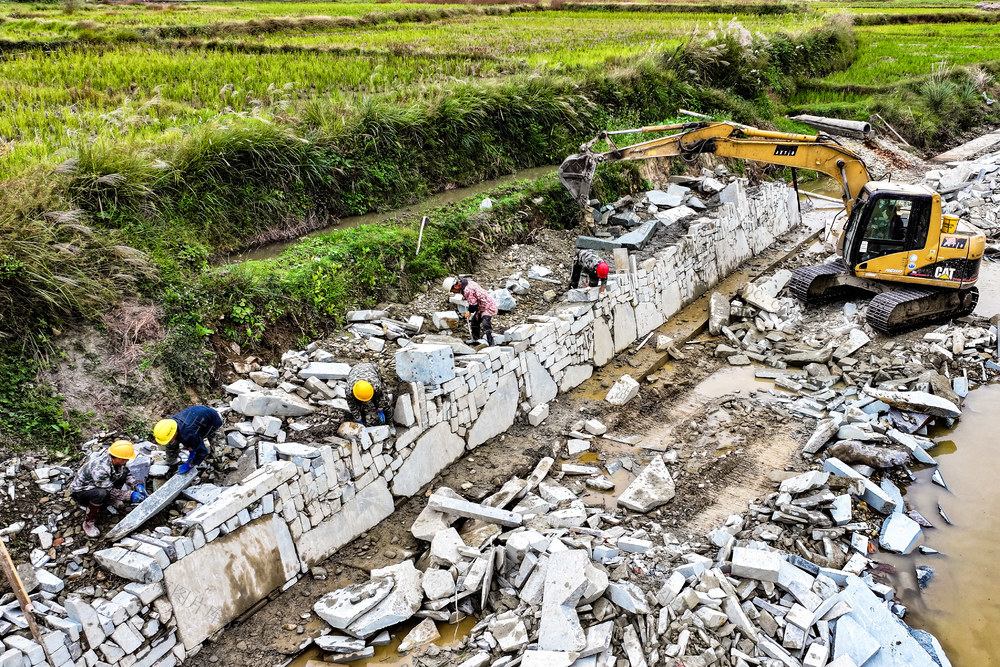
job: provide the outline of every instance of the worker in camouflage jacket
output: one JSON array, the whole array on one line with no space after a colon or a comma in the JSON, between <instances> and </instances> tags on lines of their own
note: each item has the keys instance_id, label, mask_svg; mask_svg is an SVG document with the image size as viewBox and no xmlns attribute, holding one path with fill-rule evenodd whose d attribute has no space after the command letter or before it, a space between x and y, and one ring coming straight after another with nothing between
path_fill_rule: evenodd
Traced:
<instances>
[{"instance_id":1,"label":"worker in camouflage jacket","mask_svg":"<svg viewBox=\"0 0 1000 667\"><path fill-rule=\"evenodd\" d=\"M391 421L393 412L393 395L388 391L379 368L373 363L364 362L356 364L352 367L346 379L349 392L347 396L350 419L366 426L376 426L382 424L392 425Z\"/></svg>"},{"instance_id":2,"label":"worker in camouflage jacket","mask_svg":"<svg viewBox=\"0 0 1000 667\"><path fill-rule=\"evenodd\" d=\"M582 274L586 274L588 287L595 287L599 285L602 294L606 288L610 267L597 253L590 249L580 249L574 259L569 288L574 289L578 287Z\"/></svg>"},{"instance_id":3,"label":"worker in camouflage jacket","mask_svg":"<svg viewBox=\"0 0 1000 667\"><path fill-rule=\"evenodd\" d=\"M118 510L123 510L125 501L140 502L147 497L145 486L137 481L132 475L126 464L136 456L132 442L125 440L116 440L107 451L93 454L79 470L70 486L71 497L77 502L86 507L86 515L83 525L84 533L91 538L100 536L95 522L102 508L109 505Z\"/></svg>"}]
</instances>

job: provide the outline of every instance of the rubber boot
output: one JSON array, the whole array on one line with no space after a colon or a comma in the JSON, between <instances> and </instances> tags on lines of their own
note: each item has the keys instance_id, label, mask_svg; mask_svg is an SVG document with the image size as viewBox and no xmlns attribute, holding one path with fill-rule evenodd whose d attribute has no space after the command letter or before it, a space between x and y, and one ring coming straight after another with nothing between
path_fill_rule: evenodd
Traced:
<instances>
[{"instance_id":1,"label":"rubber boot","mask_svg":"<svg viewBox=\"0 0 1000 667\"><path fill-rule=\"evenodd\" d=\"M89 503L87 509L85 519L82 527L87 537L92 538L97 538L100 534L95 522L100 512L102 506L97 504Z\"/></svg>"}]
</instances>

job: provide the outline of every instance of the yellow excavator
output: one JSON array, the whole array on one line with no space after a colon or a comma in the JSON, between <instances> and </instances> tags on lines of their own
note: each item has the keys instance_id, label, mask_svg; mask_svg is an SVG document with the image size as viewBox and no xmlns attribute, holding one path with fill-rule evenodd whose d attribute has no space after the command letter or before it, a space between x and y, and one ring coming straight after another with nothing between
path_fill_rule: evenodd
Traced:
<instances>
[{"instance_id":1,"label":"yellow excavator","mask_svg":"<svg viewBox=\"0 0 1000 667\"><path fill-rule=\"evenodd\" d=\"M802 135L763 130L731 122L698 121L602 133L581 147L581 153L568 157L559 168L559 178L581 206L587 208L592 180L600 163L676 156L690 161L703 153L820 171L840 183L846 215L832 230L832 240L841 258L832 263L796 269L788 285L792 295L808 304L833 301L859 289L875 294L868 307L867 322L876 330L890 335L930 323L970 314L978 301L977 281L985 245L985 235L979 229L953 216L942 215L940 194L923 186L872 180L862 158L827 135ZM614 144L611 135L677 131L666 136L620 149ZM595 143L604 140L612 150L604 152L591 151Z\"/></svg>"}]
</instances>

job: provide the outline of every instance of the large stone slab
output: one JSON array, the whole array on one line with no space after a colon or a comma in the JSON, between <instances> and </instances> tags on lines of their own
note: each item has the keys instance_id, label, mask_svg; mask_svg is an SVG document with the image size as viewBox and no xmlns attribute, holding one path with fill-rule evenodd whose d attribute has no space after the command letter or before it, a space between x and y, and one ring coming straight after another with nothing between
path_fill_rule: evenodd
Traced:
<instances>
[{"instance_id":1,"label":"large stone slab","mask_svg":"<svg viewBox=\"0 0 1000 667\"><path fill-rule=\"evenodd\" d=\"M247 477L237 486L230 487L221 492L212 502L199 507L177 521L181 525L200 525L206 533L218 527L296 475L297 467L291 461L274 461L263 466Z\"/></svg>"},{"instance_id":2,"label":"large stone slab","mask_svg":"<svg viewBox=\"0 0 1000 667\"><path fill-rule=\"evenodd\" d=\"M840 625L845 618L851 618L862 628L873 637L880 648L875 654L862 663L866 667L892 667L903 665L910 667L937 667L937 664L910 634L906 625L891 612L885 602L875 595L859 577L848 575L846 579L846 586L841 592L841 596L852 606L852 611L838 620L835 630L834 653L835 659L847 651L847 645L841 647L837 639L841 632Z\"/></svg>"},{"instance_id":3,"label":"large stone slab","mask_svg":"<svg viewBox=\"0 0 1000 667\"><path fill-rule=\"evenodd\" d=\"M313 413L313 407L297 396L290 394L278 389L242 394L233 399L230 404L234 411L247 416L303 416Z\"/></svg>"},{"instance_id":4,"label":"large stone slab","mask_svg":"<svg viewBox=\"0 0 1000 667\"><path fill-rule=\"evenodd\" d=\"M508 373L501 377L497 389L492 393L480 412L479 416L467 435L467 446L471 449L504 432L513 425L519 399L519 392L516 377L513 373Z\"/></svg>"},{"instance_id":5,"label":"large stone slab","mask_svg":"<svg viewBox=\"0 0 1000 667\"><path fill-rule=\"evenodd\" d=\"M346 363L328 362L314 362L309 363L300 370L298 374L301 379L314 378L321 380L341 380L346 378L350 371L350 365Z\"/></svg>"},{"instance_id":6,"label":"large stone slab","mask_svg":"<svg viewBox=\"0 0 1000 667\"><path fill-rule=\"evenodd\" d=\"M373 578L391 578L395 583L392 591L373 608L355 620L345 631L355 637L366 638L371 636L383 629L408 620L419 610L423 598L422 573L416 569L411 561L407 560L392 566L372 570L371 574Z\"/></svg>"},{"instance_id":7,"label":"large stone slab","mask_svg":"<svg viewBox=\"0 0 1000 667\"><path fill-rule=\"evenodd\" d=\"M670 501L675 496L675 487L674 482L661 456L656 456L651 461L619 497L618 504L631 510L644 513L663 505Z\"/></svg>"},{"instance_id":8,"label":"large stone slab","mask_svg":"<svg viewBox=\"0 0 1000 667\"><path fill-rule=\"evenodd\" d=\"M596 366L602 366L612 359L616 351L612 335L611 330L603 316L595 319L593 326L594 338L594 344L593 361Z\"/></svg>"},{"instance_id":9,"label":"large stone slab","mask_svg":"<svg viewBox=\"0 0 1000 667\"><path fill-rule=\"evenodd\" d=\"M451 347L447 345L411 344L397 352L395 358L397 375L402 380L410 382L420 382L432 385L440 384L455 377L454 354Z\"/></svg>"},{"instance_id":10,"label":"large stone slab","mask_svg":"<svg viewBox=\"0 0 1000 667\"><path fill-rule=\"evenodd\" d=\"M664 323L665 319L664 317L652 302L640 302L635 308L635 316L637 332L637 337L644 336Z\"/></svg>"},{"instance_id":11,"label":"large stone slab","mask_svg":"<svg viewBox=\"0 0 1000 667\"><path fill-rule=\"evenodd\" d=\"M534 352L528 352L526 356L527 374L526 378L530 391L529 403L532 408L551 401L557 396L559 389L549 373L543 366Z\"/></svg>"},{"instance_id":12,"label":"large stone slab","mask_svg":"<svg viewBox=\"0 0 1000 667\"><path fill-rule=\"evenodd\" d=\"M442 470L460 457L465 450L465 442L451 431L448 422L442 422L430 429L417 440L413 450L393 478L392 491L394 495L409 497L418 492L421 487L429 482Z\"/></svg>"},{"instance_id":13,"label":"large stone slab","mask_svg":"<svg viewBox=\"0 0 1000 667\"><path fill-rule=\"evenodd\" d=\"M176 474L138 505L123 519L107 533L106 538L108 542L113 542L128 535L136 530L152 517L168 506L198 477L198 472L195 468L184 474Z\"/></svg>"},{"instance_id":14,"label":"large stone slab","mask_svg":"<svg viewBox=\"0 0 1000 667\"><path fill-rule=\"evenodd\" d=\"M615 353L621 352L638 338L637 334L635 312L631 305L627 304L619 304L615 306L613 313Z\"/></svg>"},{"instance_id":15,"label":"large stone slab","mask_svg":"<svg viewBox=\"0 0 1000 667\"><path fill-rule=\"evenodd\" d=\"M882 548L895 552L905 554L912 552L922 534L921 527L917 522L900 512L895 512L884 521L879 536L879 543Z\"/></svg>"},{"instance_id":16,"label":"large stone slab","mask_svg":"<svg viewBox=\"0 0 1000 667\"><path fill-rule=\"evenodd\" d=\"M961 414L961 410L952 402L944 398L926 392L916 391L893 391L881 390L871 387L864 387L864 393L873 398L880 400L893 407L909 411L950 418L958 418Z\"/></svg>"},{"instance_id":17,"label":"large stone slab","mask_svg":"<svg viewBox=\"0 0 1000 667\"><path fill-rule=\"evenodd\" d=\"M319 599L314 605L314 612L334 629L343 630L365 613L369 611L390 594L395 585L395 580L391 577L373 577L367 581L349 585L326 594Z\"/></svg>"},{"instance_id":18,"label":"large stone slab","mask_svg":"<svg viewBox=\"0 0 1000 667\"><path fill-rule=\"evenodd\" d=\"M301 535L297 541L300 558L309 565L315 565L323 561L342 546L376 525L391 514L394 508L393 499L383 478L379 477L366 486L349 501L343 504L341 511Z\"/></svg>"},{"instance_id":19,"label":"large stone slab","mask_svg":"<svg viewBox=\"0 0 1000 667\"><path fill-rule=\"evenodd\" d=\"M581 574L590 562L589 554L583 550L568 550L551 554L544 584L542 610L538 636L538 645L544 650L567 651L582 651L586 646L586 637L575 608L587 587L587 580Z\"/></svg>"},{"instance_id":20,"label":"large stone slab","mask_svg":"<svg viewBox=\"0 0 1000 667\"><path fill-rule=\"evenodd\" d=\"M170 565L163 573L167 595L173 608L179 636L187 649L191 650L260 600L298 574L299 564L287 525L274 514L252 522L233 532L219 538Z\"/></svg>"},{"instance_id":21,"label":"large stone slab","mask_svg":"<svg viewBox=\"0 0 1000 667\"><path fill-rule=\"evenodd\" d=\"M577 387L591 377L593 373L593 366L589 364L578 364L565 367L559 386L559 390L565 392Z\"/></svg>"}]
</instances>

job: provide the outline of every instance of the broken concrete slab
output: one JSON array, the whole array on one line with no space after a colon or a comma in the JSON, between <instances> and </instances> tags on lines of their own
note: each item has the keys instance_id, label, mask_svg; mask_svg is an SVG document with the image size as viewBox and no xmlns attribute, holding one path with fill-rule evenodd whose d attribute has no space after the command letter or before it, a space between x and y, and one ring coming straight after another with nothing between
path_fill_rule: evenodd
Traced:
<instances>
[{"instance_id":1,"label":"broken concrete slab","mask_svg":"<svg viewBox=\"0 0 1000 667\"><path fill-rule=\"evenodd\" d=\"M434 641L441 636L434 621L428 617L416 625L403 639L400 643L397 650L400 654L404 654L417 647Z\"/></svg>"},{"instance_id":2,"label":"broken concrete slab","mask_svg":"<svg viewBox=\"0 0 1000 667\"><path fill-rule=\"evenodd\" d=\"M861 481L863 485L863 492L862 499L878 512L888 515L895 509L895 503L881 488L866 477L857 472L846 463L834 457L824 460L824 469L838 476L850 477Z\"/></svg>"},{"instance_id":3,"label":"broken concrete slab","mask_svg":"<svg viewBox=\"0 0 1000 667\"><path fill-rule=\"evenodd\" d=\"M939 396L920 391L894 391L882 390L866 386L863 391L867 395L884 402L890 406L909 411L949 418L958 418L962 411L952 402Z\"/></svg>"},{"instance_id":4,"label":"broken concrete slab","mask_svg":"<svg viewBox=\"0 0 1000 667\"><path fill-rule=\"evenodd\" d=\"M619 498L618 505L637 512L646 513L669 502L675 496L675 484L661 456L655 456L636 478L629 485Z\"/></svg>"},{"instance_id":5,"label":"broken concrete slab","mask_svg":"<svg viewBox=\"0 0 1000 667\"><path fill-rule=\"evenodd\" d=\"M289 394L279 389L266 389L259 392L242 394L234 398L230 403L231 408L236 412L248 416L265 416L270 415L284 417L294 417L312 414L314 409L311 405L296 395Z\"/></svg>"},{"instance_id":6,"label":"broken concrete slab","mask_svg":"<svg viewBox=\"0 0 1000 667\"><path fill-rule=\"evenodd\" d=\"M733 576L749 578L767 582L777 582L782 561L780 555L776 552L740 547L734 547L731 559L731 569Z\"/></svg>"},{"instance_id":7,"label":"broken concrete slab","mask_svg":"<svg viewBox=\"0 0 1000 667\"><path fill-rule=\"evenodd\" d=\"M407 560L397 564L372 570L372 577L388 577L394 580L395 584L391 592L373 608L355 620L345 631L350 635L361 638L367 638L384 629L405 621L412 617L419 609L423 600L422 573L416 569L411 561Z\"/></svg>"},{"instance_id":8,"label":"broken concrete slab","mask_svg":"<svg viewBox=\"0 0 1000 667\"><path fill-rule=\"evenodd\" d=\"M568 550L552 554L549 560L544 586L541 619L538 632L538 644L544 650L567 651L582 651L586 646L586 637L576 612L576 607L587 586L586 578L579 576L590 561L589 554L583 550Z\"/></svg>"},{"instance_id":9,"label":"broken concrete slab","mask_svg":"<svg viewBox=\"0 0 1000 667\"><path fill-rule=\"evenodd\" d=\"M428 506L435 510L463 517L476 519L509 527L516 527L522 525L522 517L518 514L504 510L470 502L465 500L459 500L435 493L431 495L428 501Z\"/></svg>"},{"instance_id":10,"label":"broken concrete slab","mask_svg":"<svg viewBox=\"0 0 1000 667\"><path fill-rule=\"evenodd\" d=\"M360 491L351 499L343 503L342 509L300 536L296 542L300 558L308 565L315 565L326 559L335 551L375 525L392 513L394 509L393 498L383 477L378 477Z\"/></svg>"},{"instance_id":11,"label":"broken concrete slab","mask_svg":"<svg viewBox=\"0 0 1000 667\"><path fill-rule=\"evenodd\" d=\"M365 582L351 584L328 593L320 598L313 606L315 613L334 629L343 630L363 614L372 609L392 591L396 581L390 576L371 578ZM365 642L356 639L349 639L351 647L360 641L362 649ZM349 650L359 650L357 647Z\"/></svg>"},{"instance_id":12,"label":"broken concrete slab","mask_svg":"<svg viewBox=\"0 0 1000 667\"><path fill-rule=\"evenodd\" d=\"M543 366L534 352L527 352L525 357L527 372L525 380L530 389L528 401L532 408L551 402L558 394L559 389L549 372Z\"/></svg>"},{"instance_id":13,"label":"broken concrete slab","mask_svg":"<svg viewBox=\"0 0 1000 667\"><path fill-rule=\"evenodd\" d=\"M626 374L621 377L612 387L607 394L605 400L612 405L624 405L637 396L639 392L639 383L633 379L630 375Z\"/></svg>"}]
</instances>

